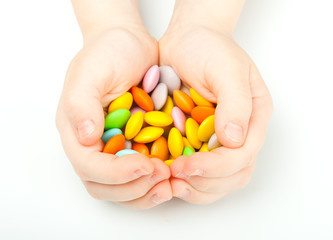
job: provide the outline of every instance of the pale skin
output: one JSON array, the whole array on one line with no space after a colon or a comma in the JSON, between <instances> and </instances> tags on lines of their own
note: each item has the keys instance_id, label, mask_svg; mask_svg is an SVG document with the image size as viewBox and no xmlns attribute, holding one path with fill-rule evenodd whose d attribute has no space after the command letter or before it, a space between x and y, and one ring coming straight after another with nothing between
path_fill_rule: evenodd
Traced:
<instances>
[{"instance_id":1,"label":"pale skin","mask_svg":"<svg viewBox=\"0 0 333 240\"><path fill-rule=\"evenodd\" d=\"M56 120L65 151L73 166L89 193L97 199L112 201L131 208L140 209L150 208L176 197L195 204L209 204L245 186L249 181L255 166L257 155L264 141L269 120L274 110L270 94L253 61L235 42L232 35L245 0L177 0L172 19L166 32L158 43L149 35L140 18L138 2L134 0L72 0L73 5L84 37L84 47L74 58L69 67L59 105ZM158 159L150 159L140 154L129 155L118 158L113 155L101 153L103 144L100 139L104 126L104 111L109 102L140 82L145 72L154 64L171 66L184 81L195 89L205 98L217 103L215 126L218 139L225 146L210 152L193 154L188 157L183 156L177 159L171 164L170 168Z\"/></svg>"}]
</instances>

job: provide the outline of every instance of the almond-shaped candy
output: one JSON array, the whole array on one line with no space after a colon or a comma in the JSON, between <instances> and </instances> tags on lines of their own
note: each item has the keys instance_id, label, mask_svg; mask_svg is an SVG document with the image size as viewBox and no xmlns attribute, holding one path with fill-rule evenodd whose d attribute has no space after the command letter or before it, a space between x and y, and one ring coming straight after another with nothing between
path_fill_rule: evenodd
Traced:
<instances>
[{"instance_id":1,"label":"almond-shaped candy","mask_svg":"<svg viewBox=\"0 0 333 240\"><path fill-rule=\"evenodd\" d=\"M168 88L166 84L164 83L159 83L154 90L151 95L151 98L153 102L155 110L156 111L160 110L165 104L167 100L168 94Z\"/></svg>"},{"instance_id":2,"label":"almond-shaped candy","mask_svg":"<svg viewBox=\"0 0 333 240\"><path fill-rule=\"evenodd\" d=\"M146 73L142 82L142 86L144 91L148 93L150 93L157 85L159 80L160 74L159 67L156 65L155 65L150 68L149 69Z\"/></svg>"},{"instance_id":3,"label":"almond-shaped candy","mask_svg":"<svg viewBox=\"0 0 333 240\"><path fill-rule=\"evenodd\" d=\"M210 151L214 149L222 146L220 142L218 141L216 133L214 133L210 138L208 142L208 150Z\"/></svg>"},{"instance_id":4,"label":"almond-shaped candy","mask_svg":"<svg viewBox=\"0 0 333 240\"><path fill-rule=\"evenodd\" d=\"M175 127L180 131L183 136L185 135L185 129L186 117L182 110L180 108L176 107L175 106L172 110L171 114L174 124Z\"/></svg>"},{"instance_id":5,"label":"almond-shaped candy","mask_svg":"<svg viewBox=\"0 0 333 240\"><path fill-rule=\"evenodd\" d=\"M169 95L173 95L172 94L174 90L179 90L181 85L181 83L180 79L173 69L169 66L161 66L160 68L159 66L160 73L160 77L159 81L160 83L164 83L166 84L168 89Z\"/></svg>"}]
</instances>

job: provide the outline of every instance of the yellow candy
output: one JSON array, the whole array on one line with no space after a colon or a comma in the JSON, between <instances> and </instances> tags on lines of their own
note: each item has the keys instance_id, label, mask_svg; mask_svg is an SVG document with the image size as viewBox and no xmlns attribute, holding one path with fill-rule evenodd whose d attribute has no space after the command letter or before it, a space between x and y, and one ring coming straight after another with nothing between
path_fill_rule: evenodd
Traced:
<instances>
[{"instance_id":1,"label":"yellow candy","mask_svg":"<svg viewBox=\"0 0 333 240\"><path fill-rule=\"evenodd\" d=\"M183 137L184 147L184 148L187 147L191 148L194 152L195 150L191 144L189 142L187 138Z\"/></svg>"},{"instance_id":2,"label":"yellow candy","mask_svg":"<svg viewBox=\"0 0 333 240\"><path fill-rule=\"evenodd\" d=\"M202 143L201 142L198 137L198 131L199 125L194 119L190 118L189 117L186 121L185 127L186 135L187 138L190 143L195 149L199 149L200 148Z\"/></svg>"},{"instance_id":3,"label":"yellow candy","mask_svg":"<svg viewBox=\"0 0 333 240\"><path fill-rule=\"evenodd\" d=\"M108 113L109 113L118 109L125 109L129 110L131 107L133 102L133 98L131 93L127 92L125 93L111 102L110 106L109 104Z\"/></svg>"},{"instance_id":4,"label":"yellow candy","mask_svg":"<svg viewBox=\"0 0 333 240\"><path fill-rule=\"evenodd\" d=\"M169 96L168 95L167 100L165 104L161 110L163 112L171 116L171 113L174 106L174 104L171 97Z\"/></svg>"},{"instance_id":5,"label":"yellow candy","mask_svg":"<svg viewBox=\"0 0 333 240\"><path fill-rule=\"evenodd\" d=\"M199 148L199 152L209 152L208 147L208 143L203 143L200 149Z\"/></svg>"},{"instance_id":6,"label":"yellow candy","mask_svg":"<svg viewBox=\"0 0 333 240\"><path fill-rule=\"evenodd\" d=\"M169 167L171 164L174 160L172 159L167 160L164 161Z\"/></svg>"},{"instance_id":7,"label":"yellow candy","mask_svg":"<svg viewBox=\"0 0 333 240\"><path fill-rule=\"evenodd\" d=\"M212 115L208 117L200 124L198 131L198 137L200 141L207 142L214 133L215 132L214 123L214 115Z\"/></svg>"},{"instance_id":8,"label":"yellow candy","mask_svg":"<svg viewBox=\"0 0 333 240\"><path fill-rule=\"evenodd\" d=\"M170 131L169 133L168 140L168 145L169 151L174 158L176 158L182 155L183 151L184 145L181 133L180 132L177 128L173 127Z\"/></svg>"},{"instance_id":9,"label":"yellow candy","mask_svg":"<svg viewBox=\"0 0 333 240\"><path fill-rule=\"evenodd\" d=\"M125 128L125 136L127 140L129 140L133 138L138 134L142 127L143 123L143 115L142 111L138 111L131 116L128 121Z\"/></svg>"},{"instance_id":10,"label":"yellow candy","mask_svg":"<svg viewBox=\"0 0 333 240\"><path fill-rule=\"evenodd\" d=\"M152 142L159 138L164 132L165 131L161 128L157 127L145 127L139 132L133 140L136 142L141 143L147 143Z\"/></svg>"},{"instance_id":11,"label":"yellow candy","mask_svg":"<svg viewBox=\"0 0 333 240\"><path fill-rule=\"evenodd\" d=\"M192 88L190 88L189 93L190 91L190 95L195 104L199 106L203 106L214 107L214 105L210 102L205 99L201 96Z\"/></svg>"},{"instance_id":12,"label":"yellow candy","mask_svg":"<svg viewBox=\"0 0 333 240\"><path fill-rule=\"evenodd\" d=\"M153 126L160 127L164 127L169 125L172 124L173 120L171 116L163 112L159 111L151 111L144 114L144 121L149 124Z\"/></svg>"}]
</instances>

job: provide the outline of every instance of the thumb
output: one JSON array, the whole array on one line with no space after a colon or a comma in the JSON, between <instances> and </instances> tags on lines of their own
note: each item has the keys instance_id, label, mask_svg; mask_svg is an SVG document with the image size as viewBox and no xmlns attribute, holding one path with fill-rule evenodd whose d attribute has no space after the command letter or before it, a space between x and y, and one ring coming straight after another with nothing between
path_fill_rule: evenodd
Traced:
<instances>
[{"instance_id":1,"label":"thumb","mask_svg":"<svg viewBox=\"0 0 333 240\"><path fill-rule=\"evenodd\" d=\"M238 67L234 69L230 68L227 71L215 72L214 76L212 75L212 79L215 79L216 87L214 91L217 98L217 106L215 114L215 127L217 136L222 145L226 147L235 148L242 146L245 140L247 133L249 120L252 112L252 101L249 83L249 68L246 69Z\"/></svg>"},{"instance_id":2,"label":"thumb","mask_svg":"<svg viewBox=\"0 0 333 240\"><path fill-rule=\"evenodd\" d=\"M103 133L104 127L104 113L97 90L94 90L94 87L85 86L79 85L74 86L66 86L71 89L64 89L64 94L63 98L65 113L76 136L80 144L85 145L94 145L101 137Z\"/></svg>"}]
</instances>

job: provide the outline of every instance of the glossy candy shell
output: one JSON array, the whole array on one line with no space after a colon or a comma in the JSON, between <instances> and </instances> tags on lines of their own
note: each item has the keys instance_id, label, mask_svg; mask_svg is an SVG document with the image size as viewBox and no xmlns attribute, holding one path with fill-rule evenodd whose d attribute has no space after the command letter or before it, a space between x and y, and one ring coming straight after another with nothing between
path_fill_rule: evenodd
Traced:
<instances>
[{"instance_id":1,"label":"glossy candy shell","mask_svg":"<svg viewBox=\"0 0 333 240\"><path fill-rule=\"evenodd\" d=\"M120 135L120 134L113 137L108 141L104 147L103 152L105 153L114 154L121 150L123 150L125 147L125 139L124 135Z\"/></svg>"},{"instance_id":2,"label":"glossy candy shell","mask_svg":"<svg viewBox=\"0 0 333 240\"><path fill-rule=\"evenodd\" d=\"M168 90L167 85L163 83L159 83L154 90L151 95L151 99L152 99L154 105L154 109L157 111L161 109L165 104L167 100L168 94Z\"/></svg>"},{"instance_id":3,"label":"glossy candy shell","mask_svg":"<svg viewBox=\"0 0 333 240\"><path fill-rule=\"evenodd\" d=\"M170 131L169 133L168 140L168 147L171 154L174 158L176 158L182 155L184 147L183 139L181 134L177 128L173 127Z\"/></svg>"},{"instance_id":4,"label":"glossy candy shell","mask_svg":"<svg viewBox=\"0 0 333 240\"><path fill-rule=\"evenodd\" d=\"M134 143L132 147L132 149L147 156L149 156L149 151L148 147L145 144L141 143Z\"/></svg>"},{"instance_id":5,"label":"glossy candy shell","mask_svg":"<svg viewBox=\"0 0 333 240\"><path fill-rule=\"evenodd\" d=\"M161 66L160 69L160 80L158 80L162 83L164 83L167 85L169 93L171 96L174 90L179 90L181 85L181 83L180 79L173 69L169 66Z\"/></svg>"},{"instance_id":6,"label":"glossy candy shell","mask_svg":"<svg viewBox=\"0 0 333 240\"><path fill-rule=\"evenodd\" d=\"M180 131L182 135L185 135L185 129L186 117L182 110L179 108L178 107L174 107L172 110L172 111L171 115L174 122L174 126Z\"/></svg>"},{"instance_id":7,"label":"glossy candy shell","mask_svg":"<svg viewBox=\"0 0 333 240\"><path fill-rule=\"evenodd\" d=\"M125 93L111 102L108 109L108 113L110 113L118 109L125 109L129 110L131 107L133 102L133 98L131 93L127 92Z\"/></svg>"},{"instance_id":8,"label":"glossy candy shell","mask_svg":"<svg viewBox=\"0 0 333 240\"><path fill-rule=\"evenodd\" d=\"M151 149L151 155L153 155L157 157L162 160L167 160L169 156L168 145L167 141L165 137L162 136L153 142Z\"/></svg>"},{"instance_id":9,"label":"glossy candy shell","mask_svg":"<svg viewBox=\"0 0 333 240\"><path fill-rule=\"evenodd\" d=\"M125 149L123 150L122 150L116 153L115 155L118 157L119 157L126 155L139 153L134 150L130 149Z\"/></svg>"},{"instance_id":10,"label":"glossy candy shell","mask_svg":"<svg viewBox=\"0 0 333 240\"><path fill-rule=\"evenodd\" d=\"M140 111L138 111L132 115L129 119L126 125L125 130L125 138L129 140L135 137L140 131L142 127L143 123L143 113Z\"/></svg>"},{"instance_id":11,"label":"glossy candy shell","mask_svg":"<svg viewBox=\"0 0 333 240\"><path fill-rule=\"evenodd\" d=\"M215 114L215 108L211 107L203 106L196 106L198 107L194 107L191 112L191 117L195 120L200 124L201 124L203 120L204 120L208 117Z\"/></svg>"},{"instance_id":12,"label":"glossy candy shell","mask_svg":"<svg viewBox=\"0 0 333 240\"><path fill-rule=\"evenodd\" d=\"M194 150L189 147L185 147L183 151L183 155L188 156L189 156L195 152Z\"/></svg>"},{"instance_id":13,"label":"glossy candy shell","mask_svg":"<svg viewBox=\"0 0 333 240\"><path fill-rule=\"evenodd\" d=\"M126 109L118 109L108 114L105 119L105 130L107 130L113 128L119 128L119 129L123 128L126 124L130 116L130 111Z\"/></svg>"},{"instance_id":14,"label":"glossy candy shell","mask_svg":"<svg viewBox=\"0 0 333 240\"><path fill-rule=\"evenodd\" d=\"M216 133L214 133L211 137L208 142L208 150L210 151L214 149L222 146L220 142L218 140Z\"/></svg>"},{"instance_id":15,"label":"glossy candy shell","mask_svg":"<svg viewBox=\"0 0 333 240\"><path fill-rule=\"evenodd\" d=\"M154 110L154 106L153 102L151 98L145 91L140 88L136 87L132 87L131 91L133 96L133 98L136 104L144 110L147 111L152 111Z\"/></svg>"},{"instance_id":16,"label":"glossy candy shell","mask_svg":"<svg viewBox=\"0 0 333 240\"><path fill-rule=\"evenodd\" d=\"M210 102L208 101L200 95L192 88L190 88L189 91L191 97L195 104L199 106L203 106L214 107L214 105Z\"/></svg>"},{"instance_id":17,"label":"glossy candy shell","mask_svg":"<svg viewBox=\"0 0 333 240\"><path fill-rule=\"evenodd\" d=\"M198 149L200 148L202 143L201 142L198 137L198 131L199 125L194 119L190 118L188 118L186 122L186 136L191 145L196 149Z\"/></svg>"},{"instance_id":18,"label":"glossy candy shell","mask_svg":"<svg viewBox=\"0 0 333 240\"><path fill-rule=\"evenodd\" d=\"M159 68L157 65L155 65L150 68L149 69L146 73L142 82L142 87L145 92L149 93L155 88L158 83L160 75Z\"/></svg>"},{"instance_id":19,"label":"glossy candy shell","mask_svg":"<svg viewBox=\"0 0 333 240\"><path fill-rule=\"evenodd\" d=\"M149 124L153 126L160 127L165 127L170 125L171 123L172 125L173 120L171 116L163 112L159 111L150 111L152 112L147 112L144 116L144 121Z\"/></svg>"},{"instance_id":20,"label":"glossy candy shell","mask_svg":"<svg viewBox=\"0 0 333 240\"><path fill-rule=\"evenodd\" d=\"M176 104L183 112L190 115L192 110L195 106L193 100L184 92L179 90L175 90L173 93L173 97Z\"/></svg>"},{"instance_id":21,"label":"glossy candy shell","mask_svg":"<svg viewBox=\"0 0 333 240\"><path fill-rule=\"evenodd\" d=\"M198 131L198 138L199 140L204 142L208 142L210 138L214 133L215 132L214 121L215 115L214 115L207 117L200 125Z\"/></svg>"},{"instance_id":22,"label":"glossy candy shell","mask_svg":"<svg viewBox=\"0 0 333 240\"><path fill-rule=\"evenodd\" d=\"M157 127L145 127L140 131L134 139L135 142L143 143L147 143L152 142L159 138L164 132L165 131L161 128Z\"/></svg>"},{"instance_id":23,"label":"glossy candy shell","mask_svg":"<svg viewBox=\"0 0 333 240\"><path fill-rule=\"evenodd\" d=\"M171 115L172 111L172 110L174 106L172 99L169 95L167 98L167 100L165 104L161 110L163 112L169 115Z\"/></svg>"},{"instance_id":24,"label":"glossy candy shell","mask_svg":"<svg viewBox=\"0 0 333 240\"><path fill-rule=\"evenodd\" d=\"M109 139L116 135L121 134L122 134L124 133L120 130L122 129L117 128L113 128L111 129L110 129L104 132L102 136L102 138L101 138L105 145L108 141L109 141Z\"/></svg>"}]
</instances>

